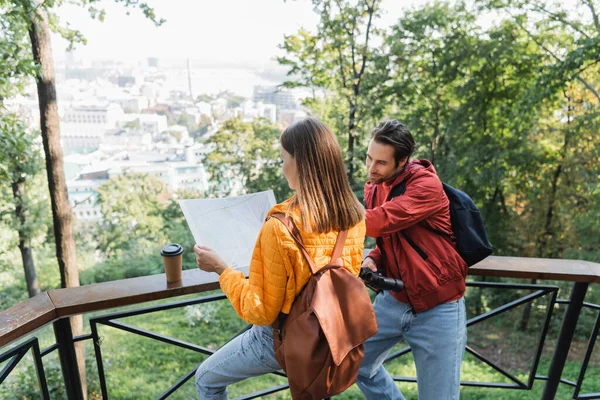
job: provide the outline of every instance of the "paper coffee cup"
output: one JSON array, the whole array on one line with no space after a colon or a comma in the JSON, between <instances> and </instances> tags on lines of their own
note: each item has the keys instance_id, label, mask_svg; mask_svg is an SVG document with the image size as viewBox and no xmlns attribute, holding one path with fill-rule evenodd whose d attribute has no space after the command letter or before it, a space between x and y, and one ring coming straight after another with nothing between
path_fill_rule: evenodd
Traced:
<instances>
[{"instance_id":1,"label":"paper coffee cup","mask_svg":"<svg viewBox=\"0 0 600 400\"><path fill-rule=\"evenodd\" d=\"M166 276L167 282L176 282L181 280L182 274L182 253L185 251L181 245L173 243L165 246L161 251L161 256L163 256L163 260Z\"/></svg>"}]
</instances>

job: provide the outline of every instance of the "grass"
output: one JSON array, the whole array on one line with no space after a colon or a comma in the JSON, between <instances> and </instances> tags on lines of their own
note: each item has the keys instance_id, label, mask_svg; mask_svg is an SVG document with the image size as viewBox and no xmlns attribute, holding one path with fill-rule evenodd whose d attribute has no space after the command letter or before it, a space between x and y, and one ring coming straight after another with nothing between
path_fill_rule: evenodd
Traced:
<instances>
[{"instance_id":1,"label":"grass","mask_svg":"<svg viewBox=\"0 0 600 400\"><path fill-rule=\"evenodd\" d=\"M102 340L102 353L110 399L149 399L156 398L179 379L192 370L206 357L202 354L166 344L107 326L101 325L98 330ZM120 319L121 322L215 350L245 326L226 300L164 311ZM530 342L538 339L515 331L509 323L513 317L509 314L502 319L483 325L469 328L469 345L488 351L492 356L500 354L499 360L505 365L507 360L518 359L522 361L509 364L509 368L520 380L527 381L526 367L531 357ZM29 354L0 387L0 399L26 399L39 397L32 358ZM544 381L536 381L531 391L490 389L467 387L461 389L461 399L539 399L544 388ZM462 380L469 381L510 382L494 370L467 354L462 369ZM284 378L271 375L246 380L230 387L230 398L287 383ZM66 399L57 353L55 352L43 359L52 399ZM100 386L91 342L86 340L85 344L88 390L91 400L100 399ZM600 367L596 351L584 382L582 393L600 392ZM385 365L392 375L415 376L413 357L409 354ZM170 399L195 399L195 390L192 378L170 397ZM575 382L581 365L580 353L565 366L564 377ZM54 343L52 330L50 325L35 333L44 348ZM417 399L417 389L415 383L398 383L406 399ZM537 374L545 375L550 362L551 350L544 351ZM360 391L354 386L335 399L363 399ZM572 397L573 389L561 383L556 399L567 399ZM290 399L289 392L285 391L264 397L270 399ZM94 315L102 315L115 310L111 310L85 316L85 330L89 332L89 318ZM164 304L170 301L162 300L150 304ZM118 310L133 309L127 306ZM196 298L197 295L182 298Z\"/></svg>"},{"instance_id":2,"label":"grass","mask_svg":"<svg viewBox=\"0 0 600 400\"><path fill-rule=\"evenodd\" d=\"M157 397L206 358L203 354L159 342L101 324L99 331L102 341L103 363L111 399L151 399ZM215 350L245 326L227 301L222 301L125 318L121 322ZM535 302L530 326L531 332L520 332L517 328L522 310L518 308L470 327L468 345L526 382L529 368L533 359L544 312L544 300ZM28 354L0 386L0 400L35 399L40 397L32 356ZM587 309L582 314L563 377L573 382L577 380L590 332L598 312ZM471 387L461 387L461 399L540 399L545 381L536 380L531 390L490 389ZM467 354L462 367L462 381L493 382L511 382L491 368ZM483 293L470 287L467 298L467 309L472 312L475 308L472 299L481 299L480 306L484 312L495 304L504 304L523 294L487 288ZM4 289L0 293L0 305L7 307L23 298L22 271L0 271ZM43 358L51 399L66 399L57 351ZM285 378L271 375L244 381L230 387L230 398L287 383ZM555 310L537 374L546 376L564 310L562 307ZM84 341L89 399L101 399L99 381L92 342ZM582 387L582 393L600 393L600 351L597 345ZM413 357L409 354L385 365L392 375L415 376ZM90 333L89 319L94 316L176 301L171 299L84 315L84 332ZM49 325L33 333L39 339L42 350L55 343L53 328ZM168 398L173 399L191 399L196 397L192 378ZM407 399L417 399L417 388L415 383L397 383ZM354 386L335 399L363 399L360 391ZM573 388L561 383L556 399L572 399ZM600 293L591 285L585 301L600 303ZM48 274L47 282L54 278L55 266L50 265L40 268L40 275ZM290 399L288 391L266 396L269 399ZM180 297L178 301L221 292L220 291ZM89 274L97 279L101 270ZM0 363L0 371L9 362ZM560 295L567 298L567 292Z\"/></svg>"}]
</instances>

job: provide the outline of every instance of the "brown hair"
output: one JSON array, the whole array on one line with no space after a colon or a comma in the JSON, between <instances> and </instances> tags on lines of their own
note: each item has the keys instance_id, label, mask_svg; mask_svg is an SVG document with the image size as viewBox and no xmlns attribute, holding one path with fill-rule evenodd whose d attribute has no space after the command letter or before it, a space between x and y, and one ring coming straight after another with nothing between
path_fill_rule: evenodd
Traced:
<instances>
[{"instance_id":1,"label":"brown hair","mask_svg":"<svg viewBox=\"0 0 600 400\"><path fill-rule=\"evenodd\" d=\"M291 125L285 129L280 138L281 146L295 158L298 174L298 189L290 204L290 209L299 206L303 227L306 231L323 233L331 231L340 231L349 229L360 222L364 217L364 209L350 188L345 170L340 147L334 134L324 123L314 118L306 118Z\"/></svg>"},{"instance_id":2,"label":"brown hair","mask_svg":"<svg viewBox=\"0 0 600 400\"><path fill-rule=\"evenodd\" d=\"M402 159L408 157L409 159L416 147L416 143L408 128L403 124L396 120L387 120L382 122L372 130L371 135L372 139L376 142L394 147L395 154L394 154L396 166L397 167Z\"/></svg>"}]
</instances>

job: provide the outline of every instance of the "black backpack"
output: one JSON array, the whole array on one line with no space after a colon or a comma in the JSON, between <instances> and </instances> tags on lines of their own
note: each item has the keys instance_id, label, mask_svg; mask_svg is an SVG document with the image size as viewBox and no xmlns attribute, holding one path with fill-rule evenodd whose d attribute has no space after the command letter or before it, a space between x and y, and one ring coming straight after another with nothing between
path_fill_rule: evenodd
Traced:
<instances>
[{"instance_id":1,"label":"black backpack","mask_svg":"<svg viewBox=\"0 0 600 400\"><path fill-rule=\"evenodd\" d=\"M454 233L453 239L457 242L457 251L469 267L477 263L492 254L493 248L488 239L482 217L480 211L471 198L465 193L443 182L442 181L443 188L449 200L450 215L452 228ZM402 181L392 189L388 197L388 201L397 196L404 194L406 187L406 181ZM438 234L448 236L446 233L423 224L424 227ZM412 240L406 236L406 232L402 232L410 244L414 247Z\"/></svg>"}]
</instances>

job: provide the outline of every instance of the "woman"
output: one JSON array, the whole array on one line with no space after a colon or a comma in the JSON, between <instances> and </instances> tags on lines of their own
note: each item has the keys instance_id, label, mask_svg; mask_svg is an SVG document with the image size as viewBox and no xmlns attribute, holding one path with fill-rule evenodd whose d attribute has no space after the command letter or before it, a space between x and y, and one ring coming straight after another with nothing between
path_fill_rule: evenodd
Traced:
<instances>
[{"instance_id":1,"label":"woman","mask_svg":"<svg viewBox=\"0 0 600 400\"><path fill-rule=\"evenodd\" d=\"M288 314L294 301L310 277L310 267L286 227L275 218L270 218L263 225L253 252L248 279L240 272L228 267L222 259L211 249L197 245L194 249L199 268L205 271L218 273L221 287L240 317L254 326L224 346L200 365L196 373L196 387L200 399L227 399L227 385L252 377L280 370L274 354L272 324L281 312ZM290 199L273 207L268 214L283 213L294 220L309 254L319 268L330 262L338 231L349 230L343 251L344 268L357 276L361 265L365 229L363 208L349 187L339 146L334 135L326 125L313 118L307 118L288 127L282 134L280 140L284 174L289 186L295 193Z\"/></svg>"}]
</instances>

